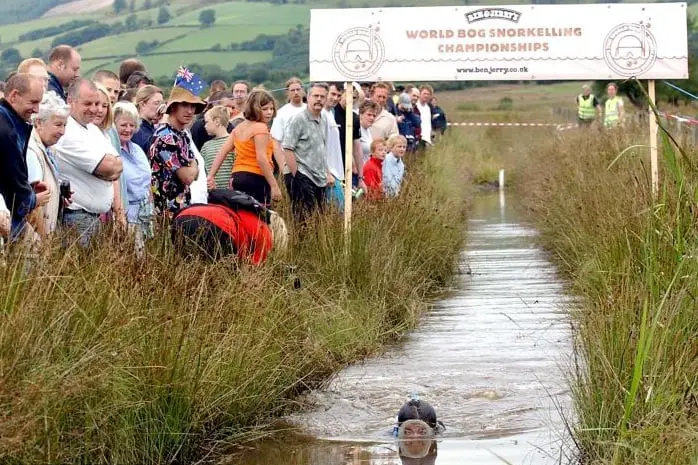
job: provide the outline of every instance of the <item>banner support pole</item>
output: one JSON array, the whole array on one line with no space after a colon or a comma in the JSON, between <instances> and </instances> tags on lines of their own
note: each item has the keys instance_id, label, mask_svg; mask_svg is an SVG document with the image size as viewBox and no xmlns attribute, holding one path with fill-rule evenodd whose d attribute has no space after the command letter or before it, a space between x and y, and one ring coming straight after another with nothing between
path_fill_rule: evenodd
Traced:
<instances>
[{"instance_id":1,"label":"banner support pole","mask_svg":"<svg viewBox=\"0 0 698 465\"><path fill-rule=\"evenodd\" d=\"M657 140L658 126L655 111L655 80L648 80L649 110L649 126L650 148L651 175L652 187L652 193L655 198L658 194L659 185L658 174L658 157Z\"/></svg>"},{"instance_id":2,"label":"banner support pole","mask_svg":"<svg viewBox=\"0 0 698 465\"><path fill-rule=\"evenodd\" d=\"M345 159L344 163L345 171L344 200L344 240L345 254L349 256L351 233L352 197L352 177L353 155L353 147L354 143L353 136L353 96L354 82L345 82L345 96L346 100L344 129L345 131Z\"/></svg>"}]
</instances>

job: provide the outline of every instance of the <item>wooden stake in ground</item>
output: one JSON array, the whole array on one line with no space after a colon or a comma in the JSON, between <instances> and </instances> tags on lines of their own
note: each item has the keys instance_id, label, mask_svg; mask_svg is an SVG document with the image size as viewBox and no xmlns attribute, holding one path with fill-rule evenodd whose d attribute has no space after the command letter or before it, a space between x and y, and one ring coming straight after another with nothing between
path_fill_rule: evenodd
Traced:
<instances>
[{"instance_id":1,"label":"wooden stake in ground","mask_svg":"<svg viewBox=\"0 0 698 465\"><path fill-rule=\"evenodd\" d=\"M655 80L649 80L648 85L648 93L650 101L649 106L649 125L650 147L651 169L652 191L655 196L658 194L658 159L657 138L658 126L655 111Z\"/></svg>"},{"instance_id":2,"label":"wooden stake in ground","mask_svg":"<svg viewBox=\"0 0 698 465\"><path fill-rule=\"evenodd\" d=\"M353 98L354 82L346 82L344 87L345 91L346 104L345 113L345 171L344 200L344 221L345 243L345 252L349 254L352 206L352 177L353 155Z\"/></svg>"}]
</instances>

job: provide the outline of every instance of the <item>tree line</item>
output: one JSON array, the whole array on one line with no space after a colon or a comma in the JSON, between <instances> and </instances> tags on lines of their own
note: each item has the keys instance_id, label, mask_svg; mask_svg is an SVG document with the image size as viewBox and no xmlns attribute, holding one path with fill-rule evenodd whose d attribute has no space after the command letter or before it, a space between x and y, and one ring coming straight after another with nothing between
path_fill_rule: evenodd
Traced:
<instances>
[{"instance_id":1,"label":"tree line","mask_svg":"<svg viewBox=\"0 0 698 465\"><path fill-rule=\"evenodd\" d=\"M0 3L0 24L12 24L30 20L40 17L53 7L66 3L71 0L3 0Z\"/></svg>"}]
</instances>

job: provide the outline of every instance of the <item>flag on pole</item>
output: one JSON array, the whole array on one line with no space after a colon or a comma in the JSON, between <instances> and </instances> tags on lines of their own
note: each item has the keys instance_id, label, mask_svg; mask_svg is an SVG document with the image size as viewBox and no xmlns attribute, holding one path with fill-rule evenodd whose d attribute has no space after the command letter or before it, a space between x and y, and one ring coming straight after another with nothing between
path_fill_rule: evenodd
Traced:
<instances>
[{"instance_id":1,"label":"flag on pole","mask_svg":"<svg viewBox=\"0 0 698 465\"><path fill-rule=\"evenodd\" d=\"M202 79L197 75L184 67L180 67L178 70L175 81L175 86L184 88L192 93L193 95L198 96L202 92L206 85Z\"/></svg>"}]
</instances>

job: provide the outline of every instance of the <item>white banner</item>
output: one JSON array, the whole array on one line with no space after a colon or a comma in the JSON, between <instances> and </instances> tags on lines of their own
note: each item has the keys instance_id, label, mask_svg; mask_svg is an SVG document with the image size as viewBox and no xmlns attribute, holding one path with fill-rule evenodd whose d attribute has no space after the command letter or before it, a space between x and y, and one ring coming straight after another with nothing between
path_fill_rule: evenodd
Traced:
<instances>
[{"instance_id":1,"label":"white banner","mask_svg":"<svg viewBox=\"0 0 698 465\"><path fill-rule=\"evenodd\" d=\"M622 79L632 77L648 79L671 78L680 79L688 77L687 52L686 3L659 3L643 4L616 3L604 4L489 6L346 9L315 9L311 11L310 48L310 79L332 81L420 80L424 81L483 80L537 80Z\"/></svg>"}]
</instances>

